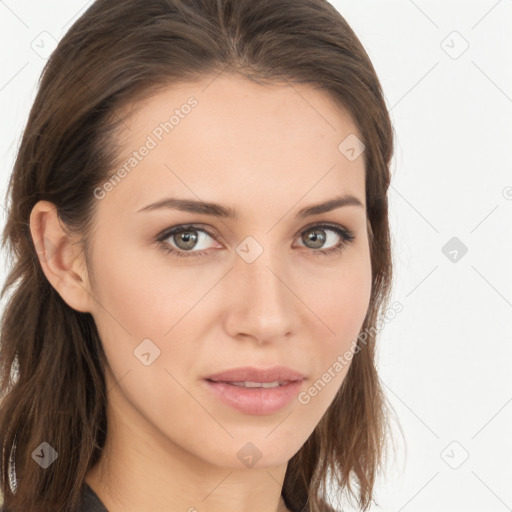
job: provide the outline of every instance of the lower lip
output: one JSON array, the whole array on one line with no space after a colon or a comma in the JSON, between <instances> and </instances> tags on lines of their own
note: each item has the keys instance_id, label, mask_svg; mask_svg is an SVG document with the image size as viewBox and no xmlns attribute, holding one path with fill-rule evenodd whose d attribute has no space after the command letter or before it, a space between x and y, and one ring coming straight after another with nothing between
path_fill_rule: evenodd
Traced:
<instances>
[{"instance_id":1,"label":"lower lip","mask_svg":"<svg viewBox=\"0 0 512 512\"><path fill-rule=\"evenodd\" d=\"M257 415L271 414L277 412L289 404L297 397L304 380L290 382L287 384L274 388L248 388L225 383L226 382L215 382L204 380L207 388L224 403L246 414Z\"/></svg>"}]
</instances>

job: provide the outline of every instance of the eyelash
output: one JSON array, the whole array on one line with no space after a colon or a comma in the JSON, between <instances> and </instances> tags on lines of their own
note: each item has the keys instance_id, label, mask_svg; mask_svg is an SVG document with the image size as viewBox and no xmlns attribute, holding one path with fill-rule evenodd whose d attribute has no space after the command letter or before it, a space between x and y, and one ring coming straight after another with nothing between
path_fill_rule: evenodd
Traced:
<instances>
[{"instance_id":1,"label":"eyelash","mask_svg":"<svg viewBox=\"0 0 512 512\"><path fill-rule=\"evenodd\" d=\"M170 253L178 257L199 257L204 255L208 256L210 251L205 250L197 251L185 251L176 249L164 241L172 235L190 230L199 231L206 233L210 237L215 239L214 235L204 228L193 225L179 225L164 231L157 236L156 241L159 245L166 253ZM351 231L336 225L324 224L317 224L309 227L301 232L299 236L316 229L324 229L333 231L341 237L341 242L336 246L325 250L321 249L309 249L315 257L324 256L332 256L340 254L345 248L349 244L354 240L355 236Z\"/></svg>"}]
</instances>

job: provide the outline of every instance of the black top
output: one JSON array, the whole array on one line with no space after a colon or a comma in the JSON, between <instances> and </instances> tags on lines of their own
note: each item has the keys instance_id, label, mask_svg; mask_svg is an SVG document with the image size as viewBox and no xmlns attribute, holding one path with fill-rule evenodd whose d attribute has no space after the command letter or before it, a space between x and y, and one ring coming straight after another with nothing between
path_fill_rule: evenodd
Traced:
<instances>
[{"instance_id":1,"label":"black top","mask_svg":"<svg viewBox=\"0 0 512 512\"><path fill-rule=\"evenodd\" d=\"M108 512L108 509L104 505L96 494L88 484L84 481L82 486L82 490L81 494L80 503L78 507L77 512ZM0 506L0 512L5 512L5 505Z\"/></svg>"},{"instance_id":2,"label":"black top","mask_svg":"<svg viewBox=\"0 0 512 512\"><path fill-rule=\"evenodd\" d=\"M78 512L108 512L108 509L104 505L96 494L88 484L84 480L82 488L81 499ZM325 504L325 510L329 512L335 512L335 510ZM5 509L3 505L0 508L0 512L4 512Z\"/></svg>"},{"instance_id":3,"label":"black top","mask_svg":"<svg viewBox=\"0 0 512 512\"><path fill-rule=\"evenodd\" d=\"M88 484L84 480L81 501L79 512L108 512L108 509L104 505L96 494Z\"/></svg>"},{"instance_id":4,"label":"black top","mask_svg":"<svg viewBox=\"0 0 512 512\"><path fill-rule=\"evenodd\" d=\"M108 509L104 505L96 494L88 484L84 480L81 501L79 512L108 512ZM325 510L327 512L336 512L334 509L325 503L322 504L326 507L321 510ZM0 509L0 512L2 512L3 509Z\"/></svg>"}]
</instances>

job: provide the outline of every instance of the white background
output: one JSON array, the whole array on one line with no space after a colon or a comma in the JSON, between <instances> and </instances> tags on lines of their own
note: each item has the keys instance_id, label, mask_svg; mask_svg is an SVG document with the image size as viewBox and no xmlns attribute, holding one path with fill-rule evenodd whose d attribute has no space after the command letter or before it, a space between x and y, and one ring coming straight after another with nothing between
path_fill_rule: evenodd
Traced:
<instances>
[{"instance_id":1,"label":"white background","mask_svg":"<svg viewBox=\"0 0 512 512\"><path fill-rule=\"evenodd\" d=\"M387 479L379 479L376 498L380 506L370 509L398 512L500 512L512 509L512 379L510 370L512 355L512 241L512 1L340 0L332 2L350 24L369 53L383 86L396 132L396 151L392 167L393 179L389 197L394 248L395 278L393 300L401 301L404 310L385 326L379 340L378 363L383 385L398 415L405 437ZM2 72L0 78L1 127L0 154L2 225L5 220L4 197L15 154L45 59L44 51L52 46L51 39L58 41L90 3L76 0L31 1L0 0L0 21ZM464 256L458 248L447 257L441 249L454 236L469 249ZM5 279L4 263L1 278Z\"/></svg>"}]
</instances>

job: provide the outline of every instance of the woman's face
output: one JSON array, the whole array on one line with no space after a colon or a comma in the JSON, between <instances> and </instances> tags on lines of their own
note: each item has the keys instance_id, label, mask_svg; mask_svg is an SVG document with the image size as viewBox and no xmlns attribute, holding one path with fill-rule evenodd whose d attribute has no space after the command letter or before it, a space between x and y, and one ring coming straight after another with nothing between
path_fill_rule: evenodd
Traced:
<instances>
[{"instance_id":1,"label":"woman's face","mask_svg":"<svg viewBox=\"0 0 512 512\"><path fill-rule=\"evenodd\" d=\"M357 144L358 131L349 116L335 109L326 93L303 85L259 85L237 75L222 75L199 83L174 86L141 103L118 135L123 142L115 179L96 189L97 215L90 256L89 278L93 287L90 310L97 325L113 375L107 371L110 411L122 431L161 441L159 445L216 466L239 468L257 463L261 467L284 464L300 449L329 407L346 376L353 348L369 305L371 286L371 268L367 230L364 157ZM231 384L208 384L206 378L238 367L270 368L284 366L303 376L303 381L271 389L247 389ZM347 195L353 199L331 208L306 209ZM266 380L286 380L283 376L267 374ZM235 374L231 381L256 380ZM165 233L182 225L182 234Z\"/></svg>"}]
</instances>

